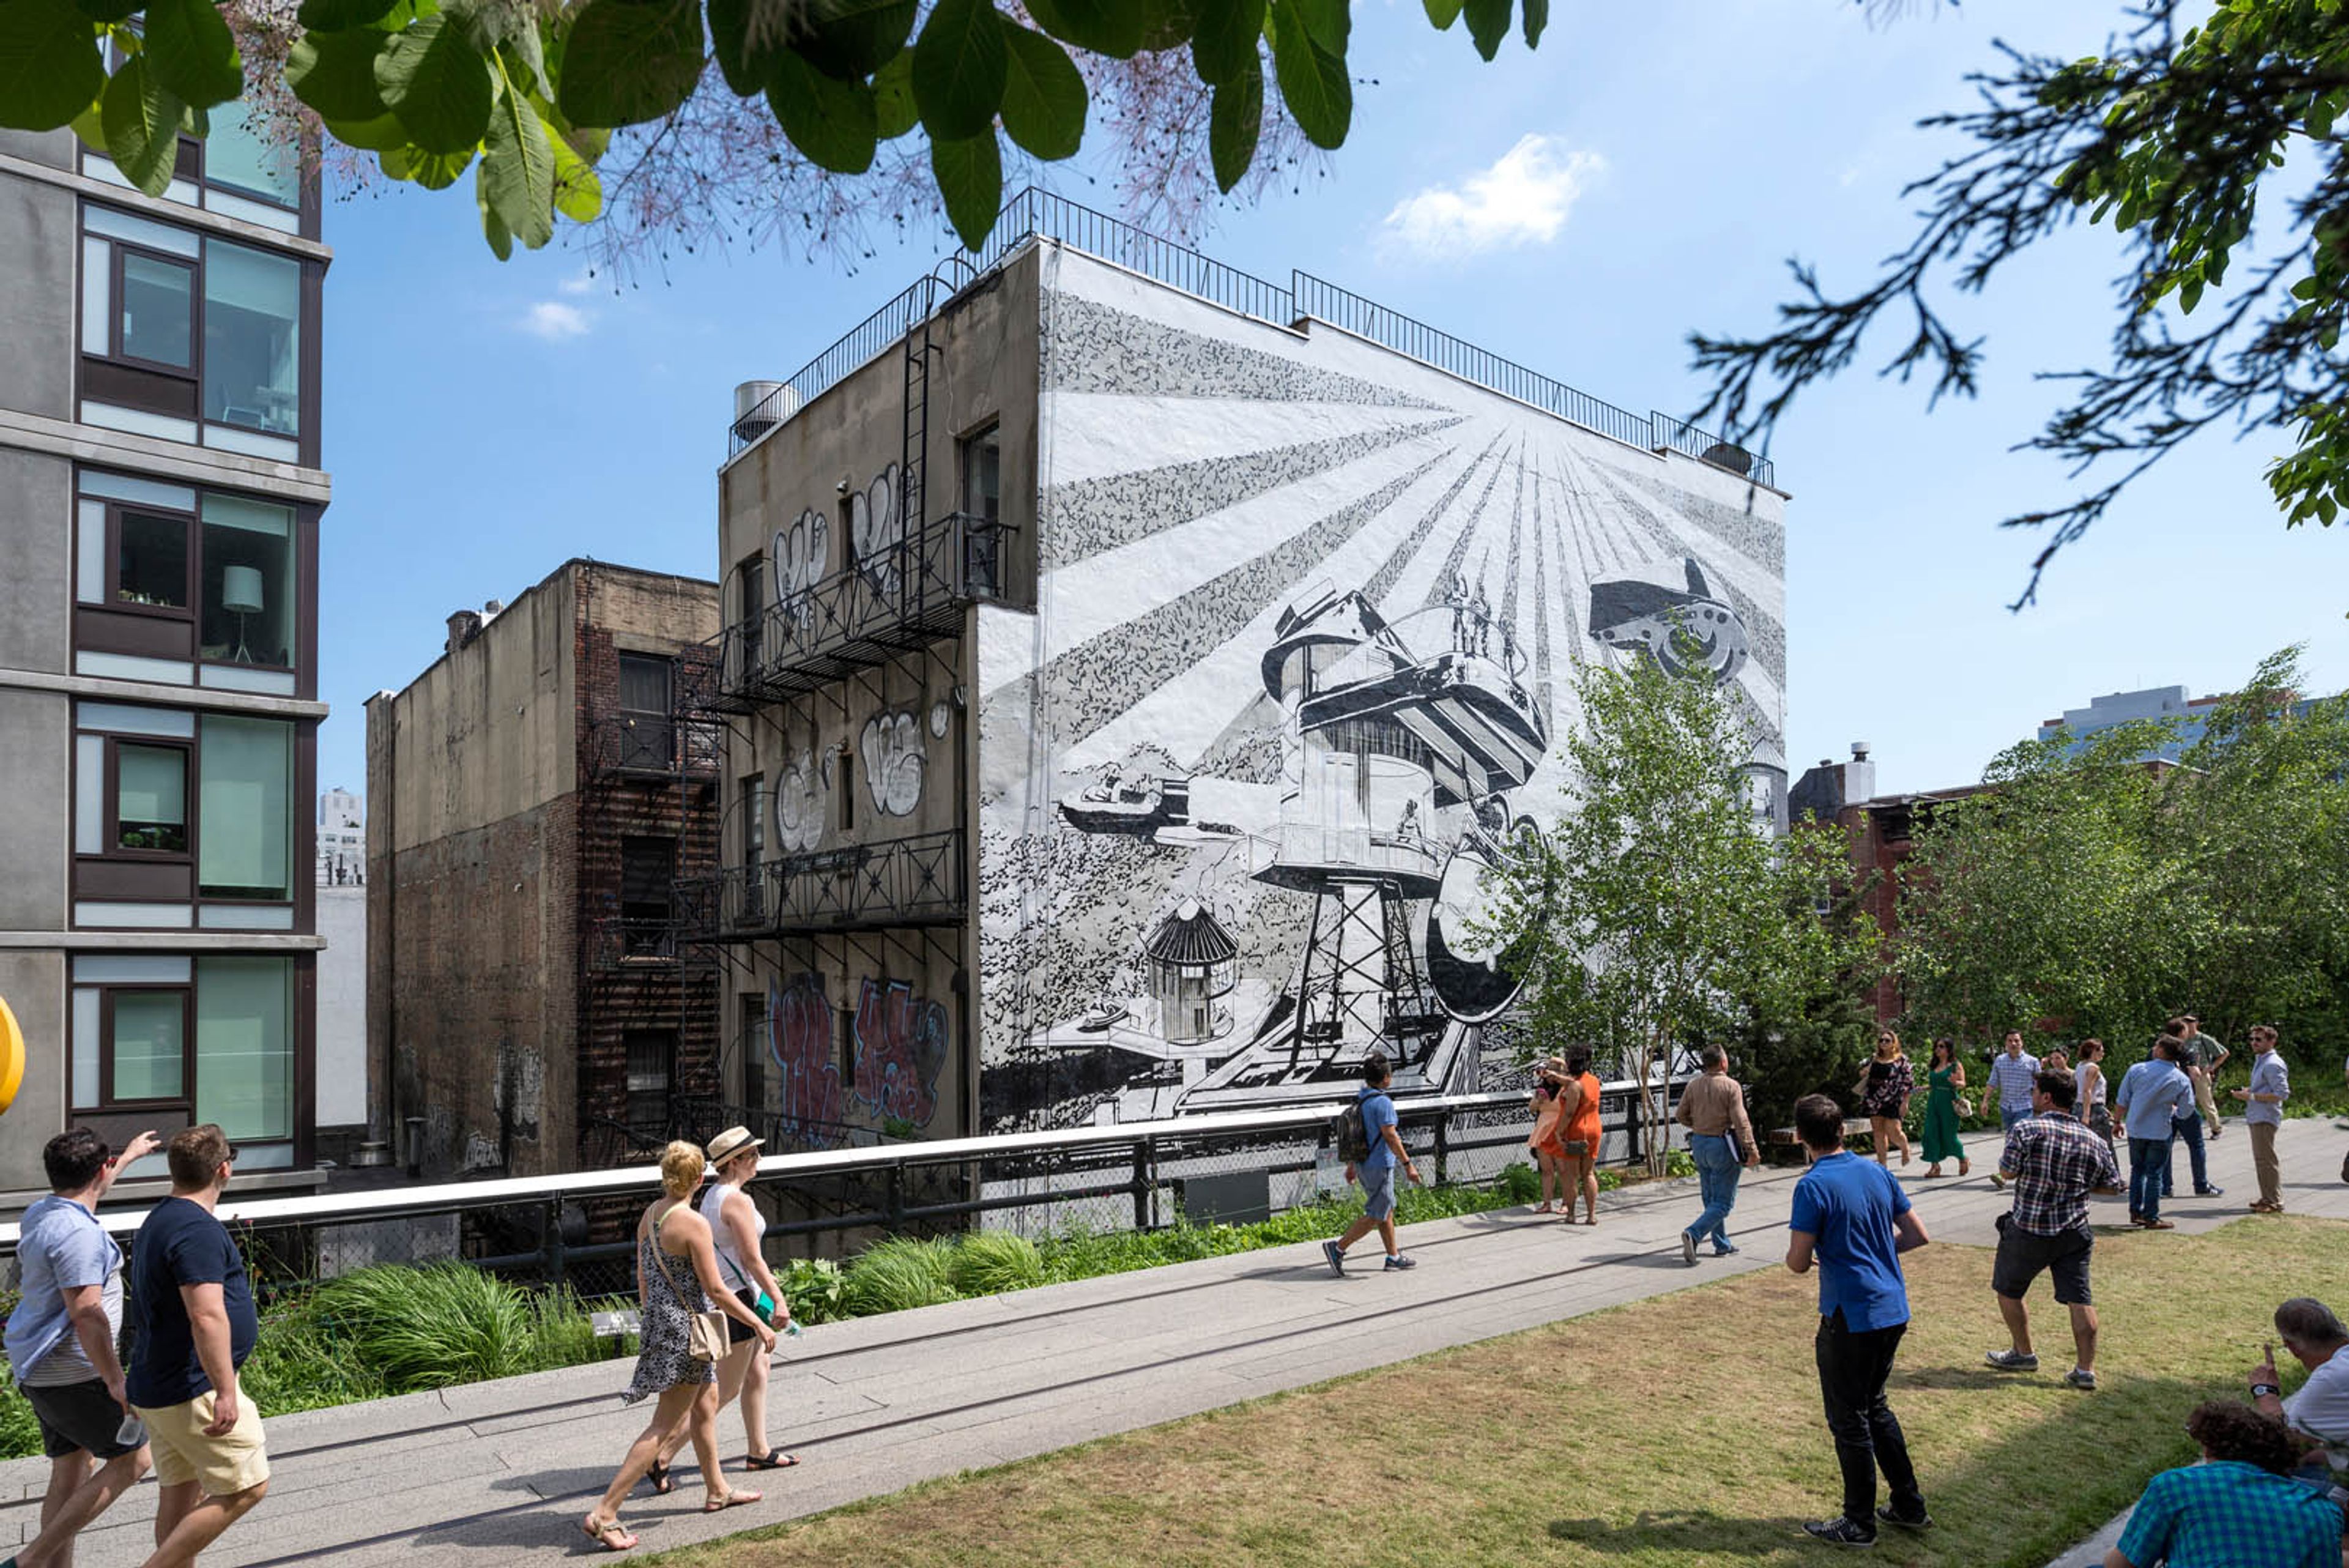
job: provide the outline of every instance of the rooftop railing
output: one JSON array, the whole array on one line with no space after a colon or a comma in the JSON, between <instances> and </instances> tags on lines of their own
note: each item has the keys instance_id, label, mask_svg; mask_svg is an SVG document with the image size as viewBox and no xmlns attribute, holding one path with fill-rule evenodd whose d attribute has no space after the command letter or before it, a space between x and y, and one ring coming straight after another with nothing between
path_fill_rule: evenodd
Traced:
<instances>
[{"instance_id":1,"label":"rooftop railing","mask_svg":"<svg viewBox=\"0 0 2349 1568\"><path fill-rule=\"evenodd\" d=\"M1286 327L1316 319L1462 379L1527 404L1600 435L1651 452L1674 451L1775 488L1773 461L1661 411L1637 415L1300 270L1284 286L1228 265L1183 245L1037 187L1016 193L1002 210L989 243L975 260L976 276L987 275L1036 239L1048 238L1245 316ZM908 288L810 362L730 431L730 459L872 358L893 348L926 316L962 292L933 274Z\"/></svg>"}]
</instances>

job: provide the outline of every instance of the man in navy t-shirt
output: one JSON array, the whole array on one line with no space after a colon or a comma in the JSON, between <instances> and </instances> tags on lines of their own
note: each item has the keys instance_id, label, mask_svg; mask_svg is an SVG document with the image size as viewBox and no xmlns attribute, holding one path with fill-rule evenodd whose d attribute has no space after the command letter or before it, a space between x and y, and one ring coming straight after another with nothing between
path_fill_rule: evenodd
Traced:
<instances>
[{"instance_id":1,"label":"man in navy t-shirt","mask_svg":"<svg viewBox=\"0 0 2349 1568\"><path fill-rule=\"evenodd\" d=\"M130 1303L138 1337L127 1380L130 1402L147 1426L159 1483L156 1563L188 1563L264 1495L269 1476L259 1410L237 1387L237 1373L257 1339L257 1321L242 1257L213 1210L231 1176L234 1152L221 1128L208 1123L177 1134L166 1149L173 1191L144 1219L132 1247Z\"/></svg>"},{"instance_id":2,"label":"man in navy t-shirt","mask_svg":"<svg viewBox=\"0 0 2349 1568\"><path fill-rule=\"evenodd\" d=\"M1878 1520L1919 1530L1931 1524L1899 1427L1883 1392L1909 1315L1898 1253L1927 1244L1929 1238L1901 1187L1886 1168L1844 1150L1842 1110L1834 1099L1814 1094L1796 1103L1795 1124L1812 1164L1793 1194L1787 1267L1798 1274L1818 1268L1820 1320L1815 1347L1826 1412L1843 1476L1843 1513L1836 1519L1805 1523L1806 1532L1828 1543L1857 1546L1873 1543ZM1889 1505L1876 1508L1876 1471L1879 1465L1891 1490Z\"/></svg>"},{"instance_id":3,"label":"man in navy t-shirt","mask_svg":"<svg viewBox=\"0 0 2349 1568\"><path fill-rule=\"evenodd\" d=\"M1355 1110L1362 1117L1369 1153L1358 1167L1349 1166L1345 1173L1350 1182L1359 1179L1365 1193L1365 1210L1339 1239L1322 1242L1324 1258L1333 1273L1342 1274L1345 1251L1375 1228L1380 1232L1386 1253L1385 1268L1392 1272L1414 1267L1413 1261L1401 1252L1393 1218L1395 1206L1394 1172L1399 1164L1414 1183L1420 1176L1399 1136L1397 1114L1388 1092L1392 1074L1385 1054L1374 1052L1364 1060L1364 1088L1358 1096Z\"/></svg>"}]
</instances>

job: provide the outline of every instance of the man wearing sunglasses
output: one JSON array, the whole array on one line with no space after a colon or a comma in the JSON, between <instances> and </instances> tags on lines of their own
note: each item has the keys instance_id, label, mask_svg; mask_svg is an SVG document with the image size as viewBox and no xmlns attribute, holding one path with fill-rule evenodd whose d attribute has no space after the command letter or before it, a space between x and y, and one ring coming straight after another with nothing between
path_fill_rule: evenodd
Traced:
<instances>
[{"instance_id":1,"label":"man wearing sunglasses","mask_svg":"<svg viewBox=\"0 0 2349 1568\"><path fill-rule=\"evenodd\" d=\"M173 1191L144 1219L132 1249L131 1303L139 1336L129 1375L130 1401L148 1428L159 1489L155 1551L145 1568L183 1568L264 1497L270 1476L259 1410L238 1388L237 1373L257 1339L257 1320L242 1255L214 1209L231 1177L235 1152L220 1127L207 1123L179 1133L166 1149Z\"/></svg>"}]
</instances>

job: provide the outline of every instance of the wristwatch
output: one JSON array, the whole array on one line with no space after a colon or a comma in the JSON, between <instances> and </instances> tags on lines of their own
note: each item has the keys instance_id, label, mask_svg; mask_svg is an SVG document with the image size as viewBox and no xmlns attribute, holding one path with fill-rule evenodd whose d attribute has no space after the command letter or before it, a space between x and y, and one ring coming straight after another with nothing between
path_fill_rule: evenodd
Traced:
<instances>
[{"instance_id":1,"label":"wristwatch","mask_svg":"<svg viewBox=\"0 0 2349 1568\"><path fill-rule=\"evenodd\" d=\"M2280 1386L2273 1384L2254 1382L2250 1386L2251 1397L2256 1398L2271 1396L2280 1396L2281 1392Z\"/></svg>"}]
</instances>

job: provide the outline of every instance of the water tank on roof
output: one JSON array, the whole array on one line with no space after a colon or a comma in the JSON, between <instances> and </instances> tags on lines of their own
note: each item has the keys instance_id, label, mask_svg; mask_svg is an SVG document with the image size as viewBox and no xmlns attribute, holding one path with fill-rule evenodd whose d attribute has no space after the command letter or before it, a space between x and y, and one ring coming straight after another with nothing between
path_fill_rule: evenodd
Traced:
<instances>
[{"instance_id":1,"label":"water tank on roof","mask_svg":"<svg viewBox=\"0 0 2349 1568\"><path fill-rule=\"evenodd\" d=\"M735 418L732 429L736 442L746 445L755 441L796 411L800 402L797 394L784 383L769 380L750 380L738 385L735 394Z\"/></svg>"}]
</instances>

